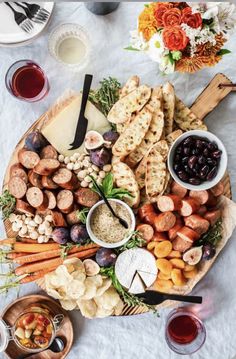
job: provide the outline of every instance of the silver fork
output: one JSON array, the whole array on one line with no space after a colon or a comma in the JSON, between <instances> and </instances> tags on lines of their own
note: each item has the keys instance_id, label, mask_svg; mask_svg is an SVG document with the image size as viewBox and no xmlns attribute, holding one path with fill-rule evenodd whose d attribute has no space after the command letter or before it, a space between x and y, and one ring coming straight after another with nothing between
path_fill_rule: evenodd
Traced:
<instances>
[{"instance_id":1,"label":"silver fork","mask_svg":"<svg viewBox=\"0 0 236 359\"><path fill-rule=\"evenodd\" d=\"M27 17L31 20L37 23L41 23L42 24L46 22L48 18L48 16L40 12L36 13L36 14L31 11L26 5L23 5L23 3L14 2L16 5L24 10Z\"/></svg>"},{"instance_id":2,"label":"silver fork","mask_svg":"<svg viewBox=\"0 0 236 359\"><path fill-rule=\"evenodd\" d=\"M28 33L32 31L33 27L33 25L31 21L22 13L15 10L10 4L11 3L5 2L6 5L11 9L14 14L14 17L15 21L19 27L23 30Z\"/></svg>"},{"instance_id":3,"label":"silver fork","mask_svg":"<svg viewBox=\"0 0 236 359\"><path fill-rule=\"evenodd\" d=\"M38 17L43 17L47 20L50 15L50 11L49 13L48 11L37 4L30 4L26 2L21 2L21 4L25 5L29 10L33 16Z\"/></svg>"}]
</instances>

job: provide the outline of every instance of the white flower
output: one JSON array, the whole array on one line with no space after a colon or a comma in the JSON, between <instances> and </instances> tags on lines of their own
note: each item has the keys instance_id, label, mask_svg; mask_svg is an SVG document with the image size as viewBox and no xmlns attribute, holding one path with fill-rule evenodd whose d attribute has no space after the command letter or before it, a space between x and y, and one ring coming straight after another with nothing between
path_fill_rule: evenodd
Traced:
<instances>
[{"instance_id":1,"label":"white flower","mask_svg":"<svg viewBox=\"0 0 236 359\"><path fill-rule=\"evenodd\" d=\"M130 45L134 48L138 50L144 51L148 48L148 44L144 39L142 33L139 33L138 30L132 30L134 31L130 31Z\"/></svg>"},{"instance_id":2,"label":"white flower","mask_svg":"<svg viewBox=\"0 0 236 359\"><path fill-rule=\"evenodd\" d=\"M150 58L154 61L160 63L165 52L165 49L163 41L162 36L160 33L157 33L153 35L149 41L149 46L147 52Z\"/></svg>"},{"instance_id":3,"label":"white flower","mask_svg":"<svg viewBox=\"0 0 236 359\"><path fill-rule=\"evenodd\" d=\"M166 74L170 74L174 72L175 70L175 65L173 61L173 64L170 60L169 56L167 55L166 55L162 57L161 62L159 66L159 69Z\"/></svg>"},{"instance_id":4,"label":"white flower","mask_svg":"<svg viewBox=\"0 0 236 359\"><path fill-rule=\"evenodd\" d=\"M191 47L191 56L193 56L196 50L197 46L205 43L208 42L212 43L214 45L216 44L215 35L209 28L202 28L200 27L196 29L190 27L186 24L181 24L182 29L185 31L186 35L189 39L189 40Z\"/></svg>"}]
</instances>

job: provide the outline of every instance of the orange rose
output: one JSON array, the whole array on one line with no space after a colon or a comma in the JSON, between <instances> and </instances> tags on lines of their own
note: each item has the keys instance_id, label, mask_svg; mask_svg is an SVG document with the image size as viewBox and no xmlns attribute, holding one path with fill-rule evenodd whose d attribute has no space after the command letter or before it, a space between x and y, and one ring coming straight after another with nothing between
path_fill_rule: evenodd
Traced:
<instances>
[{"instance_id":1,"label":"orange rose","mask_svg":"<svg viewBox=\"0 0 236 359\"><path fill-rule=\"evenodd\" d=\"M163 21L163 16L166 11L171 8L173 8L173 4L171 3L166 2L162 3L157 3L155 7L154 14L155 17L157 22L158 27L162 27L164 26Z\"/></svg>"},{"instance_id":2,"label":"orange rose","mask_svg":"<svg viewBox=\"0 0 236 359\"><path fill-rule=\"evenodd\" d=\"M165 45L169 50L173 50L173 51L177 50L181 50L185 49L189 41L189 40L185 33L180 26L175 26L171 27L168 27L164 28L163 33L163 40Z\"/></svg>"},{"instance_id":3,"label":"orange rose","mask_svg":"<svg viewBox=\"0 0 236 359\"><path fill-rule=\"evenodd\" d=\"M192 13L192 9L189 7L187 7L182 10L182 23L186 23L189 26L193 28L197 28L201 26L202 26L202 21L201 14L199 13Z\"/></svg>"},{"instance_id":4,"label":"orange rose","mask_svg":"<svg viewBox=\"0 0 236 359\"><path fill-rule=\"evenodd\" d=\"M170 26L180 25L181 23L181 16L182 16L181 12L182 11L177 8L173 8L168 10L163 14L162 21L163 19L163 24L165 27Z\"/></svg>"}]
</instances>

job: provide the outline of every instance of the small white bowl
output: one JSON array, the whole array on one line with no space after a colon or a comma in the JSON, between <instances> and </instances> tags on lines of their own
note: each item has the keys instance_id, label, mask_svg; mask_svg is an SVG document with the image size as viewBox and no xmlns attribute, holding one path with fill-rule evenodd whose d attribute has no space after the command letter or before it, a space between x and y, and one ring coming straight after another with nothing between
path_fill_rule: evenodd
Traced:
<instances>
[{"instance_id":1,"label":"small white bowl","mask_svg":"<svg viewBox=\"0 0 236 359\"><path fill-rule=\"evenodd\" d=\"M86 225L87 230L90 238L93 241L97 244L103 247L108 248L114 248L119 247L123 245L128 242L128 241L131 237L133 231L135 230L135 226L136 222L135 220L135 216L131 208L124 202L120 200L116 199L109 199L109 202L115 202L120 204L126 208L130 214L131 220L130 232L131 234L126 237L122 241L114 243L108 243L101 240L94 235L91 229L90 222L91 222L91 218L95 209L100 205L106 203L102 200L96 203L90 210L87 216Z\"/></svg>"},{"instance_id":2,"label":"small white bowl","mask_svg":"<svg viewBox=\"0 0 236 359\"><path fill-rule=\"evenodd\" d=\"M212 133L207 131L197 130L192 130L184 133L175 140L171 147L169 151L168 158L168 168L172 177L177 183L186 188L190 190L200 191L201 190L206 190L216 185L222 178L226 172L228 159L227 158L227 153L225 147L220 139ZM183 140L189 136L193 136L204 137L211 141L215 142L222 153L218 169L217 175L212 180L208 181L204 181L199 185L193 185L182 181L177 175L174 170L173 166L173 162L176 148Z\"/></svg>"}]
</instances>

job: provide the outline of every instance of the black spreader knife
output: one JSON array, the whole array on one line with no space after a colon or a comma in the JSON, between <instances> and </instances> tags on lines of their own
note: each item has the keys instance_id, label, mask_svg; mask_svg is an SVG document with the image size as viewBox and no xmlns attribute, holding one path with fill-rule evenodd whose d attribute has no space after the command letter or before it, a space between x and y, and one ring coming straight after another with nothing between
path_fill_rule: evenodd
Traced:
<instances>
[{"instance_id":1,"label":"black spreader knife","mask_svg":"<svg viewBox=\"0 0 236 359\"><path fill-rule=\"evenodd\" d=\"M83 143L86 133L88 124L88 120L85 116L86 105L87 103L90 90L93 77L92 75L86 74L85 77L83 88L81 104L81 108L80 111L74 139L73 143L70 144L71 148L69 148L69 150L73 150L79 148Z\"/></svg>"}]
</instances>

